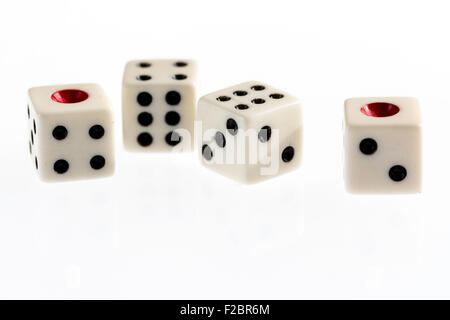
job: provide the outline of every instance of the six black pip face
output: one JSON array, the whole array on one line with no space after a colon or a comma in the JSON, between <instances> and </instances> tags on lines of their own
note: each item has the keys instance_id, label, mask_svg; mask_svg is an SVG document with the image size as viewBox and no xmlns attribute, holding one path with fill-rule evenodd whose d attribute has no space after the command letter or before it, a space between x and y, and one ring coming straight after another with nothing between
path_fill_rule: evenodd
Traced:
<instances>
[{"instance_id":1,"label":"six black pip face","mask_svg":"<svg viewBox=\"0 0 450 320\"><path fill-rule=\"evenodd\" d=\"M196 62L188 59L146 59L144 60L136 60L128 62L125 68L123 80L122 95L123 140L125 148L130 151L143 152L170 152L174 151L181 152L192 151L194 140L194 123L197 99L195 93L196 71Z\"/></svg>"},{"instance_id":2,"label":"six black pip face","mask_svg":"<svg viewBox=\"0 0 450 320\"><path fill-rule=\"evenodd\" d=\"M159 106L168 111L164 111L164 123L170 127L175 127L181 123L181 112L183 112L182 108L178 107L182 100L182 94L176 90L169 90L164 96L165 105ZM182 141L182 137L177 132L172 129L166 133L164 140L166 144L171 147L177 146ZM149 112L139 112L137 119L139 124L144 127L149 127L149 131L154 120L153 115ZM143 132L138 135L137 140L138 144L143 147L149 147L153 142L153 135L149 132ZM140 92L137 97L138 103L142 106L149 106L153 101L153 96L147 92ZM188 64L182 61L174 62L174 67L180 68L184 67ZM182 80L182 75L177 74L176 80Z\"/></svg>"}]
</instances>

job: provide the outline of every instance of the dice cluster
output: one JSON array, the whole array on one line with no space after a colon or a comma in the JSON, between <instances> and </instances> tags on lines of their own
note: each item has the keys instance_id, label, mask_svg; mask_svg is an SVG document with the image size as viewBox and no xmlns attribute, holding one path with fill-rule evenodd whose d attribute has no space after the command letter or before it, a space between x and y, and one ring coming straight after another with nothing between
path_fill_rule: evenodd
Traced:
<instances>
[{"instance_id":1,"label":"dice cluster","mask_svg":"<svg viewBox=\"0 0 450 320\"><path fill-rule=\"evenodd\" d=\"M196 63L191 60L137 60L128 62L124 71L122 91L122 116L123 142L126 150L138 152L192 152L195 142L201 163L206 167L225 176L244 183L256 183L294 170L300 166L302 151L302 108L298 99L288 93L256 81L246 82L207 94L196 101ZM45 181L58 181L97 178L113 175L115 166L114 152L113 114L110 103L103 89L96 84L74 84L30 88L28 92L29 153L40 178ZM421 190L421 119L418 101L414 98L380 97L348 99L345 103L344 139L345 155L344 171L347 190L354 193L415 193Z\"/></svg>"}]
</instances>

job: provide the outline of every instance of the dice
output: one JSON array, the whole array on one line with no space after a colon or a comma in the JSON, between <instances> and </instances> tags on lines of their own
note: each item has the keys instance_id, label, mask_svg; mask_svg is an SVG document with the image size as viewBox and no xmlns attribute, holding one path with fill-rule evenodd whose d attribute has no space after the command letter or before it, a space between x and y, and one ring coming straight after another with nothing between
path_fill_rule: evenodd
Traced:
<instances>
[{"instance_id":1,"label":"dice","mask_svg":"<svg viewBox=\"0 0 450 320\"><path fill-rule=\"evenodd\" d=\"M130 62L125 66L122 91L123 137L125 148L130 151L155 152L186 151L192 151L196 100L195 91L196 66L194 61L190 60L139 60Z\"/></svg>"},{"instance_id":2,"label":"dice","mask_svg":"<svg viewBox=\"0 0 450 320\"><path fill-rule=\"evenodd\" d=\"M40 178L45 181L60 181L97 178L113 175L114 169L113 119L110 104L102 88L95 84L74 84L72 85L57 85L31 88L28 92L28 103L27 108L29 128L29 147L34 166Z\"/></svg>"},{"instance_id":3,"label":"dice","mask_svg":"<svg viewBox=\"0 0 450 320\"><path fill-rule=\"evenodd\" d=\"M299 166L301 158L302 142L302 120L301 105L295 97L284 92L257 81L250 81L205 95L199 100L197 118L202 123L201 135L198 139L200 159L203 165L227 177L243 183L256 183L293 170Z\"/></svg>"},{"instance_id":4,"label":"dice","mask_svg":"<svg viewBox=\"0 0 450 320\"><path fill-rule=\"evenodd\" d=\"M419 103L415 98L402 97L388 98L356 98L345 100L345 129L344 136L345 158L344 173L347 190L353 193L417 193L421 191L422 162L421 157L421 119Z\"/></svg>"}]
</instances>

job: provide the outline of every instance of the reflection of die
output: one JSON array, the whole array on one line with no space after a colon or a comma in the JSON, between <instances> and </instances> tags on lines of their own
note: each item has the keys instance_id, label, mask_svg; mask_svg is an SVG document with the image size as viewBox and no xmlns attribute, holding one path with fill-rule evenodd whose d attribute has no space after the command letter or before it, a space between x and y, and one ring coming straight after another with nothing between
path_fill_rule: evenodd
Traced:
<instances>
[{"instance_id":1,"label":"reflection of die","mask_svg":"<svg viewBox=\"0 0 450 320\"><path fill-rule=\"evenodd\" d=\"M358 98L348 99L345 103L345 134L344 138L345 150L345 178L348 191L355 193L416 193L421 191L421 120L419 104L416 98Z\"/></svg>"},{"instance_id":2,"label":"reflection of die","mask_svg":"<svg viewBox=\"0 0 450 320\"><path fill-rule=\"evenodd\" d=\"M244 183L255 183L291 171L299 166L301 157L302 125L301 107L299 101L294 97L286 93L256 81L251 81L211 93L201 98L198 105L198 120L202 121L202 139L200 147L200 156L203 165L221 174Z\"/></svg>"},{"instance_id":3,"label":"reflection of die","mask_svg":"<svg viewBox=\"0 0 450 320\"><path fill-rule=\"evenodd\" d=\"M194 85L196 73L196 66L194 61L188 60L141 60L137 61L131 61L126 65L123 78L122 101L123 127L123 135L125 148L132 151L167 152L172 151L175 147L176 151L191 151L193 142L193 132L196 102Z\"/></svg>"},{"instance_id":4,"label":"reflection of die","mask_svg":"<svg viewBox=\"0 0 450 320\"><path fill-rule=\"evenodd\" d=\"M113 120L110 104L102 88L95 84L76 84L74 85L60 85L31 88L28 92L28 120L30 131L30 137L29 146L34 165L41 179L47 181L58 181L97 178L112 175L114 171Z\"/></svg>"}]
</instances>

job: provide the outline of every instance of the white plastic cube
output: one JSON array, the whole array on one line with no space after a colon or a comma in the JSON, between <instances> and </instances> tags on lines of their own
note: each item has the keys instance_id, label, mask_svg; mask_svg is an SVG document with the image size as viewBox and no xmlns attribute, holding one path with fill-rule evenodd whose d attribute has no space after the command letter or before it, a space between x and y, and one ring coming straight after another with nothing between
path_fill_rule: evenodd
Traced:
<instances>
[{"instance_id":1,"label":"white plastic cube","mask_svg":"<svg viewBox=\"0 0 450 320\"><path fill-rule=\"evenodd\" d=\"M96 84L72 84L37 87L29 89L28 96L29 147L34 166L40 178L45 181L60 181L97 178L113 175L115 165L113 137L113 118L110 104L102 88Z\"/></svg>"},{"instance_id":2,"label":"white plastic cube","mask_svg":"<svg viewBox=\"0 0 450 320\"><path fill-rule=\"evenodd\" d=\"M418 99L405 97L379 97L375 98L353 98L345 101L345 131L344 136L345 158L345 169L344 173L347 190L352 193L417 193L421 191L422 169L421 114Z\"/></svg>"},{"instance_id":3,"label":"white plastic cube","mask_svg":"<svg viewBox=\"0 0 450 320\"><path fill-rule=\"evenodd\" d=\"M250 81L205 95L199 100L197 117L202 123L202 135L199 139L199 151L202 164L208 168L237 181L245 183L256 183L291 171L299 167L302 151L302 121L301 106L298 100L290 94L257 81Z\"/></svg>"},{"instance_id":4,"label":"white plastic cube","mask_svg":"<svg viewBox=\"0 0 450 320\"><path fill-rule=\"evenodd\" d=\"M195 91L196 65L193 60L137 60L128 62L124 72L122 94L123 133L125 148L130 151L151 152L192 151L196 100Z\"/></svg>"}]
</instances>

